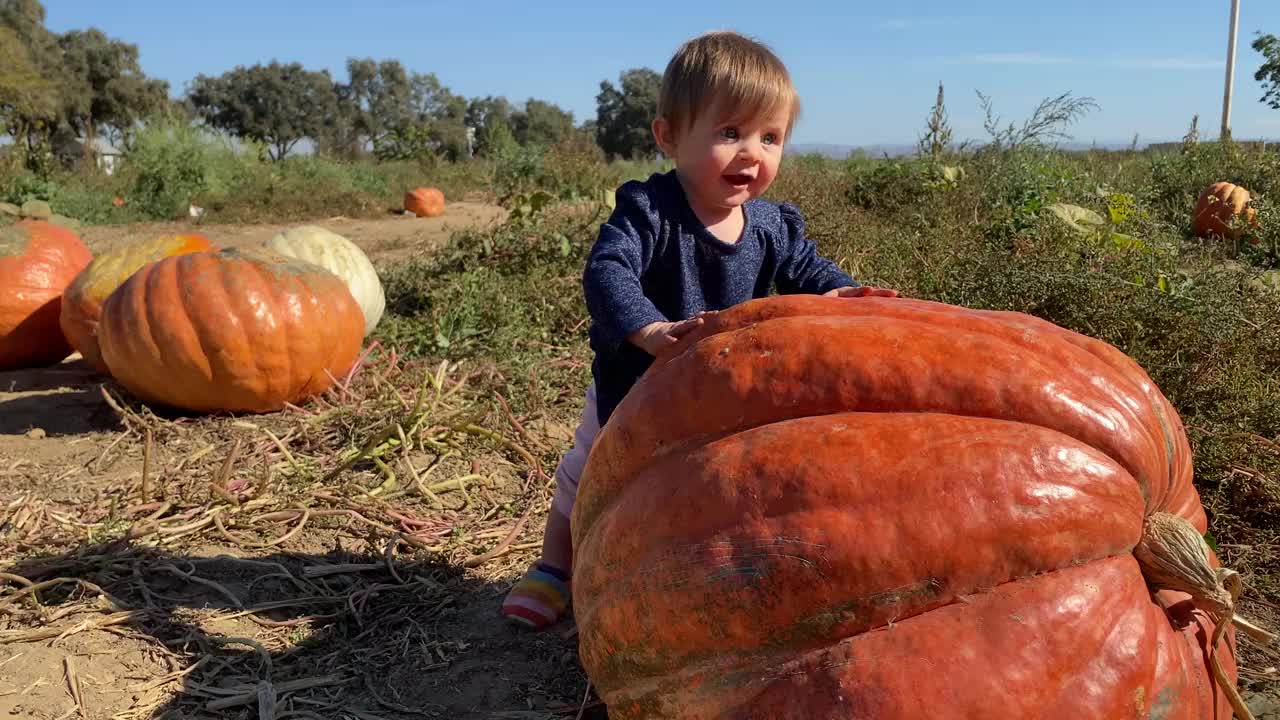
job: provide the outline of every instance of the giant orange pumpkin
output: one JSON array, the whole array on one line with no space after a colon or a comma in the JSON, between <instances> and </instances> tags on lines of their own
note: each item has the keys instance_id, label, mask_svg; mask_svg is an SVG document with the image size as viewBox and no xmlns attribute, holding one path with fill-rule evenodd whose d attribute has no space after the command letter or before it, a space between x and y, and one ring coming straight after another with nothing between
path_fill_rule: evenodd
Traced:
<instances>
[{"instance_id":1,"label":"giant orange pumpkin","mask_svg":"<svg viewBox=\"0 0 1280 720\"><path fill-rule=\"evenodd\" d=\"M407 192L404 197L404 208L419 217L437 217L443 215L445 210L445 199L442 192L438 189L433 187L420 187Z\"/></svg>"},{"instance_id":2,"label":"giant orange pumpkin","mask_svg":"<svg viewBox=\"0 0 1280 720\"><path fill-rule=\"evenodd\" d=\"M71 348L59 327L59 318L62 293L75 276L92 260L92 254L74 232L60 225L41 220L24 220L0 230L0 370L45 366L59 362L71 354Z\"/></svg>"},{"instance_id":3,"label":"giant orange pumpkin","mask_svg":"<svg viewBox=\"0 0 1280 720\"><path fill-rule=\"evenodd\" d=\"M65 291L61 308L60 325L68 341L84 358L88 364L100 372L107 373L108 369L102 358L97 339L97 329L103 302L120 284L145 264L169 256L213 250L213 246L205 236L193 233L163 236L129 243L100 254L82 271L78 274Z\"/></svg>"},{"instance_id":4,"label":"giant orange pumpkin","mask_svg":"<svg viewBox=\"0 0 1280 720\"><path fill-rule=\"evenodd\" d=\"M143 266L115 290L104 303L98 333L102 355L113 377L142 400L193 411L274 411L323 391L351 368L361 348L365 318L343 280L325 269L254 246L170 257Z\"/></svg>"},{"instance_id":5,"label":"giant orange pumpkin","mask_svg":"<svg viewBox=\"0 0 1280 720\"><path fill-rule=\"evenodd\" d=\"M1215 623L1182 593L1149 589L1135 554L1147 518L1172 512L1203 533L1207 519L1192 481L1191 454L1179 416L1141 368L1114 347L1023 314L972 310L921 300L784 296L751 301L714 316L671 356L661 358L624 399L595 442L578 490L572 525L575 552L573 594L582 662L616 720L640 718L720 719L947 718L1223 718L1231 708L1206 669L1206 645ZM1229 631L1219 659L1233 684L1235 668Z\"/></svg>"},{"instance_id":6,"label":"giant orange pumpkin","mask_svg":"<svg viewBox=\"0 0 1280 720\"><path fill-rule=\"evenodd\" d=\"M1256 209L1247 206L1251 199L1251 193L1246 189L1228 182L1216 182L1204 190L1198 199L1193 212L1192 228L1195 235L1204 238L1214 236L1237 240L1242 230L1238 227L1229 227L1235 218L1243 216L1245 222L1256 226Z\"/></svg>"}]
</instances>

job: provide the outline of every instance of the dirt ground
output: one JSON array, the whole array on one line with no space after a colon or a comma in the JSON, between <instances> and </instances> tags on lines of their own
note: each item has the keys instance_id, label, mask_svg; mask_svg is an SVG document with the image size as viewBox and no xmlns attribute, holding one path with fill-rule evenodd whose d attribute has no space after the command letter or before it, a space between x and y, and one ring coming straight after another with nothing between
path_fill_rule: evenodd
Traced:
<instances>
[{"instance_id":1,"label":"dirt ground","mask_svg":"<svg viewBox=\"0 0 1280 720\"><path fill-rule=\"evenodd\" d=\"M152 515L177 527L206 504L210 480L247 499L269 428L294 448L289 461L306 461L296 419L282 414L218 420L137 415L138 406L120 408L122 390L90 369L75 355L55 367L0 373L0 577L18 585L35 582L36 610L0 605L0 661L0 718L119 720L150 718L525 718L604 717L578 666L571 620L543 633L520 632L497 617L502 597L533 557L549 496L498 450L479 448L452 472L474 478L464 506L452 488L437 488L444 511L396 503L405 515L361 505L364 524L313 519L304 530L276 543L242 541L263 526L237 520L167 543L151 537L96 539L92 528L127 528ZM435 248L457 230L502 221L501 207L457 201L443 218L324 219L316 222L360 244L376 265ZM265 241L284 225L147 224L86 228L81 235L95 252L137 235L197 230L223 246ZM470 569L369 530L372 523L396 523L403 532L442 538L439 552L462 558L508 543L493 559ZM527 432L548 458L564 450L571 430L555 418L534 418ZM145 474L169 502L133 503ZM355 477L369 477L372 466L356 467ZM150 452L141 433L155 429Z\"/></svg>"},{"instance_id":2,"label":"dirt ground","mask_svg":"<svg viewBox=\"0 0 1280 720\"><path fill-rule=\"evenodd\" d=\"M322 226L346 237L362 248L374 260L392 260L436 247L455 231L467 228L483 227L500 222L506 217L506 210L496 205L472 201L456 201L449 204L445 215L435 218L419 218L397 215L368 219L337 217L315 220L305 223L251 224L208 224L195 222L139 223L124 225L86 227L80 236L93 251L97 252L129 238L170 233L195 231L204 234L219 246L231 246L264 242L290 225L313 224Z\"/></svg>"}]
</instances>

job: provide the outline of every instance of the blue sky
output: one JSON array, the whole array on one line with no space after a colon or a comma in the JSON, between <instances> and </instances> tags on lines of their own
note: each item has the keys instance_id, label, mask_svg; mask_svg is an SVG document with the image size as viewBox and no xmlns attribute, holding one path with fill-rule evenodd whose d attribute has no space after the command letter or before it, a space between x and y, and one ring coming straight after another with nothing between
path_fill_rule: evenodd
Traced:
<instances>
[{"instance_id":1,"label":"blue sky","mask_svg":"<svg viewBox=\"0 0 1280 720\"><path fill-rule=\"evenodd\" d=\"M915 142L940 82L945 84L951 121L958 137L984 138L976 88L991 97L1001 118L1021 122L1041 98L1067 91L1094 97L1101 107L1070 130L1076 141L1152 141L1179 138L1196 112L1204 135L1217 136L1222 104L1230 0L1077 0L1072 3L1018 0L923 1L721 2L651 0L645 3L538 0L370 0L364 3L315 0L304 5L271 0L176 3L166 0L45 0L48 27L56 31L96 26L111 36L138 44L145 72L169 80L176 94L198 73L218 74L239 64L291 60L344 77L346 57L398 58L414 71L433 72L453 91L467 96L504 95L515 101L537 96L571 110L578 122L594 115L599 82L641 65L660 71L679 42L707 29L732 28L767 41L789 65L805 107L793 141L861 145ZM1252 78L1262 58L1249 47L1257 30L1280 35L1280 1L1242 0L1231 127L1236 137L1280 139L1280 112L1260 104L1261 86Z\"/></svg>"}]
</instances>

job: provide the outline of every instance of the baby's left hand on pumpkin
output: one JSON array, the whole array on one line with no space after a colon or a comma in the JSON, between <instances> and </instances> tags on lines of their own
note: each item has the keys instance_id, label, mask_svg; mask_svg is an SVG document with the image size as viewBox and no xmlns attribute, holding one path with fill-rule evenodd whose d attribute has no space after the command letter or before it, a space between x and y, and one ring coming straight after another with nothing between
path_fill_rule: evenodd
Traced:
<instances>
[{"instance_id":1,"label":"baby's left hand on pumpkin","mask_svg":"<svg viewBox=\"0 0 1280 720\"><path fill-rule=\"evenodd\" d=\"M899 297L898 291L890 289L873 287L864 285L856 287L846 286L827 291L823 296L830 297L852 298L867 297Z\"/></svg>"}]
</instances>

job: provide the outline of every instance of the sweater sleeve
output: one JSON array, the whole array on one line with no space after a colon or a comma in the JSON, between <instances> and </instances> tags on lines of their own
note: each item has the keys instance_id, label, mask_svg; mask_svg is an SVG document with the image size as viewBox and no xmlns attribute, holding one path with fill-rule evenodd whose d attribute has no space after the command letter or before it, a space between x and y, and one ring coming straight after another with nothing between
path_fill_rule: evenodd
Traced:
<instances>
[{"instance_id":1,"label":"sweater sleeve","mask_svg":"<svg viewBox=\"0 0 1280 720\"><path fill-rule=\"evenodd\" d=\"M805 224L799 209L790 203L785 203L780 206L782 222L782 235L779 239L780 249L780 261L775 283L780 294L819 294L844 286L859 287L859 283L841 269L832 261L818 254L816 246L805 234Z\"/></svg>"},{"instance_id":2,"label":"sweater sleeve","mask_svg":"<svg viewBox=\"0 0 1280 720\"><path fill-rule=\"evenodd\" d=\"M639 183L627 183L617 190L615 210L601 228L587 260L583 275L584 294L587 308L600 333L600 338L607 346L616 348L634 331L653 322L668 320L644 294L641 279L653 256L656 242L657 222L647 193Z\"/></svg>"}]
</instances>

